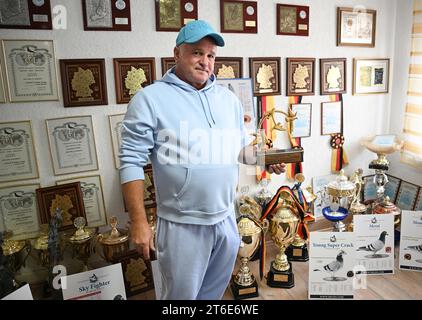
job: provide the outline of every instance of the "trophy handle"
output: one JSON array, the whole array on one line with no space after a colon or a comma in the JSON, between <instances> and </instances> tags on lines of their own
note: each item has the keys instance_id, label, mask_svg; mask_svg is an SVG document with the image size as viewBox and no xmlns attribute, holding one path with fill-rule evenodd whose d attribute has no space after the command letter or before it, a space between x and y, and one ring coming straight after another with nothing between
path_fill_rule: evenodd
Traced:
<instances>
[{"instance_id":1,"label":"trophy handle","mask_svg":"<svg viewBox=\"0 0 422 320\"><path fill-rule=\"evenodd\" d=\"M23 267L26 267L26 261L28 257L32 250L32 246L31 246L29 241L27 241L29 240L25 241L24 251L25 249L26 253L23 259L22 264Z\"/></svg>"}]
</instances>

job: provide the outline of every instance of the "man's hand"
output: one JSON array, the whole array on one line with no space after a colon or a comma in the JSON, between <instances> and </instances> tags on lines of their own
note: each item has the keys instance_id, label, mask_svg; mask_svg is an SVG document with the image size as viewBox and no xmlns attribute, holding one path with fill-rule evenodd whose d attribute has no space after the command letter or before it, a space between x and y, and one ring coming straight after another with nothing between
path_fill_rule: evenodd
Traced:
<instances>
[{"instance_id":1,"label":"man's hand","mask_svg":"<svg viewBox=\"0 0 422 320\"><path fill-rule=\"evenodd\" d=\"M131 239L133 244L134 244L137 251L142 255L145 260L150 260L150 250L155 251L153 234L150 225L147 223L136 221L131 221L130 226Z\"/></svg>"},{"instance_id":2,"label":"man's hand","mask_svg":"<svg viewBox=\"0 0 422 320\"><path fill-rule=\"evenodd\" d=\"M266 166L267 171L270 173L280 174L284 172L285 172L285 168L286 164L285 163L282 163L278 164L270 165Z\"/></svg>"}]
</instances>

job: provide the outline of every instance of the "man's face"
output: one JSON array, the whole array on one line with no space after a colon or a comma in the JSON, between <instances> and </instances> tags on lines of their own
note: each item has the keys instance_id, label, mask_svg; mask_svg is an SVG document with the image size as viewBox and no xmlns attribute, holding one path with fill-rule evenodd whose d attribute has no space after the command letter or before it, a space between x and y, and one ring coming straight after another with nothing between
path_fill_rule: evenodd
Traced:
<instances>
[{"instance_id":1,"label":"man's face","mask_svg":"<svg viewBox=\"0 0 422 320\"><path fill-rule=\"evenodd\" d=\"M217 47L213 40L207 37L205 37L198 42L193 44L187 44L185 43L174 49L174 55L176 62L176 70L175 72L178 77L198 89L200 89L204 87L207 81L213 72L216 52Z\"/></svg>"}]
</instances>

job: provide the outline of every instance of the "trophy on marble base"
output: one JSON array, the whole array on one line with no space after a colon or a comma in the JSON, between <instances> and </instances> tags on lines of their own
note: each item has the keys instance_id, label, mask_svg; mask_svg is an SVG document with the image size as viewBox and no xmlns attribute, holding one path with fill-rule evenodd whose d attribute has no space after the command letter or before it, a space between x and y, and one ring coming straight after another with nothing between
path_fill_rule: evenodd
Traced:
<instances>
[{"instance_id":1,"label":"trophy on marble base","mask_svg":"<svg viewBox=\"0 0 422 320\"><path fill-rule=\"evenodd\" d=\"M77 229L73 235L69 237L69 241L72 246L73 250L73 257L75 257L83 262L83 266L82 271L88 271L90 268L88 264L89 257L90 257L93 249L91 240L94 238L94 234L93 230L85 229L86 221L85 217L78 217L74 219L74 225Z\"/></svg>"}]
</instances>

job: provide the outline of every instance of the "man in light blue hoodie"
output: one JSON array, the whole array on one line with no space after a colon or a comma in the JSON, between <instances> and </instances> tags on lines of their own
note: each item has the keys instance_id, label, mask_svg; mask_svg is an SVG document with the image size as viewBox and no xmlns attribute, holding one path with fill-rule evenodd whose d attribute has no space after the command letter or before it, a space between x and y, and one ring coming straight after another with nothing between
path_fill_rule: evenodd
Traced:
<instances>
[{"instance_id":1,"label":"man in light blue hoodie","mask_svg":"<svg viewBox=\"0 0 422 320\"><path fill-rule=\"evenodd\" d=\"M238 180L238 156L245 153L246 140L243 123L243 110L239 99L229 90L216 84L216 78L213 72L217 46L224 46L224 39L205 21L199 20L189 23L179 31L174 50L176 65L166 73L162 79L136 93L130 102L123 124L120 158L121 163L120 174L123 192L131 223L131 238L140 253L148 260L150 249L155 250L162 279L162 299L221 299L230 280L240 243L235 217L234 204L235 191ZM144 168L148 160L152 162L157 202L157 225L155 245L152 232L146 218L143 200L144 180ZM284 164L270 166L270 171L279 174L284 171Z\"/></svg>"}]
</instances>

